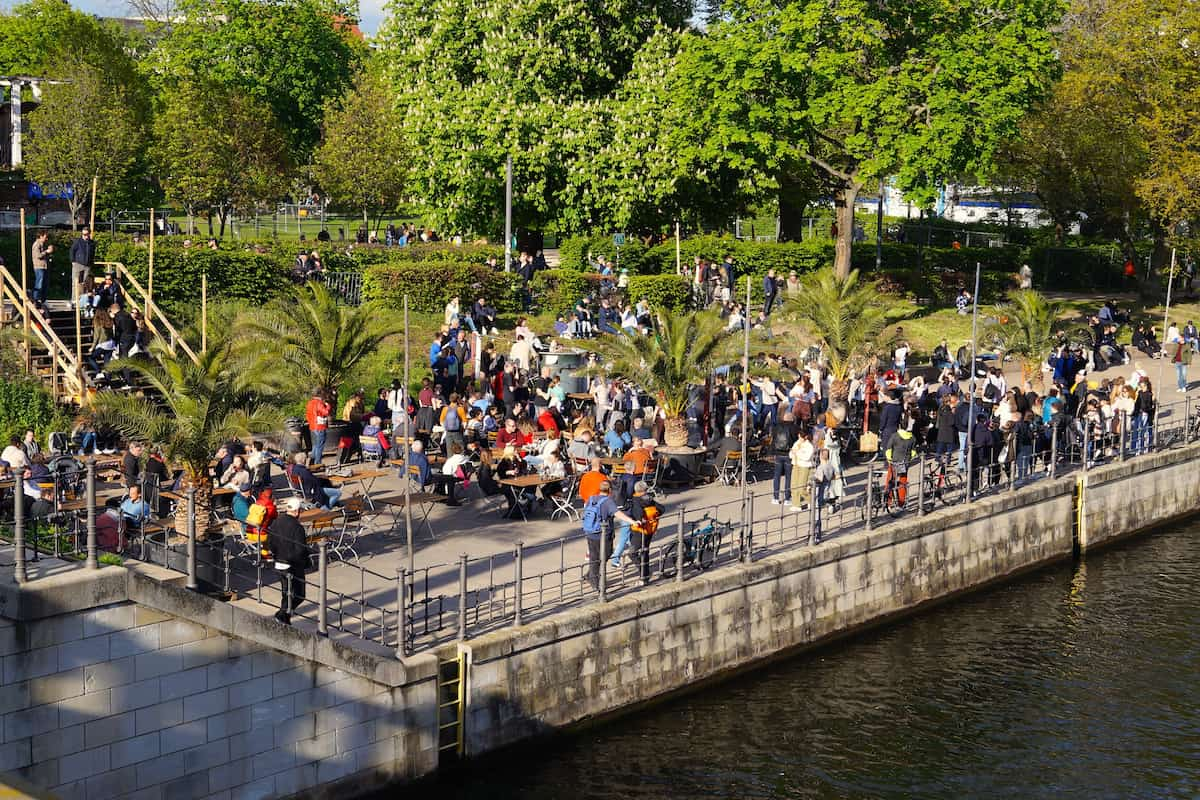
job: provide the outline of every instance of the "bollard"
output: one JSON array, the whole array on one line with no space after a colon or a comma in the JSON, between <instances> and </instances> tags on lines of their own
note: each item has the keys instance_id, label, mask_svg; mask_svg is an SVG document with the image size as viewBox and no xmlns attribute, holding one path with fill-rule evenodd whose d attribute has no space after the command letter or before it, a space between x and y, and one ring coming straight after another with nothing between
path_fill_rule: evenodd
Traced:
<instances>
[{"instance_id":1,"label":"bollard","mask_svg":"<svg viewBox=\"0 0 1200 800\"><path fill-rule=\"evenodd\" d=\"M1092 427L1090 423L1084 426L1084 436L1082 458L1081 457L1082 467L1082 471L1086 474L1089 468L1090 454L1090 449L1092 441Z\"/></svg>"},{"instance_id":2,"label":"bollard","mask_svg":"<svg viewBox=\"0 0 1200 800\"><path fill-rule=\"evenodd\" d=\"M464 553L460 555L459 564L459 597L458 620L458 632L457 637L460 642L466 640L466 621L467 587L468 555Z\"/></svg>"},{"instance_id":3,"label":"bollard","mask_svg":"<svg viewBox=\"0 0 1200 800\"><path fill-rule=\"evenodd\" d=\"M406 620L407 615L406 592L406 570L402 567L397 569L397 633L396 658L402 660L407 651L406 632L407 627Z\"/></svg>"},{"instance_id":4,"label":"bollard","mask_svg":"<svg viewBox=\"0 0 1200 800\"><path fill-rule=\"evenodd\" d=\"M748 500L747 532L746 533L746 555L745 557L746 563L751 563L753 558L753 535L755 516L753 496L751 495Z\"/></svg>"},{"instance_id":5,"label":"bollard","mask_svg":"<svg viewBox=\"0 0 1200 800\"><path fill-rule=\"evenodd\" d=\"M195 499L196 491L194 486L187 489L187 518L186 522L187 542L187 577L186 588L196 592L199 588L197 576L196 531L196 506Z\"/></svg>"},{"instance_id":6,"label":"bollard","mask_svg":"<svg viewBox=\"0 0 1200 800\"><path fill-rule=\"evenodd\" d=\"M599 600L603 603L607 601L607 571L609 555L608 548L608 540L609 534L607 528L601 531L600 541L598 581Z\"/></svg>"},{"instance_id":7,"label":"bollard","mask_svg":"<svg viewBox=\"0 0 1200 800\"><path fill-rule=\"evenodd\" d=\"M810 544L814 544L818 533L820 521L820 509L817 501L818 495L817 491L818 483L815 474L811 474L809 486L809 540Z\"/></svg>"},{"instance_id":8,"label":"bollard","mask_svg":"<svg viewBox=\"0 0 1200 800\"><path fill-rule=\"evenodd\" d=\"M1191 444L1190 403L1190 397L1185 394L1185 413L1183 418L1184 432L1184 438L1185 444Z\"/></svg>"},{"instance_id":9,"label":"bollard","mask_svg":"<svg viewBox=\"0 0 1200 800\"><path fill-rule=\"evenodd\" d=\"M925 492L926 457L923 454L919 457L918 466L918 516L926 515Z\"/></svg>"},{"instance_id":10,"label":"bollard","mask_svg":"<svg viewBox=\"0 0 1200 800\"><path fill-rule=\"evenodd\" d=\"M1011 459L1009 466L1008 474L1009 484L1008 488L1010 492L1015 490L1015 484L1018 461L1020 457L1017 453L1017 444L1014 435L1011 447L1012 449L1010 453Z\"/></svg>"},{"instance_id":11,"label":"bollard","mask_svg":"<svg viewBox=\"0 0 1200 800\"><path fill-rule=\"evenodd\" d=\"M975 477L974 448L972 443L968 437L966 462L967 470L967 491L965 492L964 503L969 504L972 502L974 493L982 490L982 475Z\"/></svg>"},{"instance_id":12,"label":"bollard","mask_svg":"<svg viewBox=\"0 0 1200 800\"><path fill-rule=\"evenodd\" d=\"M281 580L281 605L280 610L286 616L290 616L292 605L291 601L292 591L292 583L293 577L290 571L284 571L279 573Z\"/></svg>"},{"instance_id":13,"label":"bollard","mask_svg":"<svg viewBox=\"0 0 1200 800\"><path fill-rule=\"evenodd\" d=\"M222 541L223 575L223 593L227 596L231 594L231 567L232 555L226 548Z\"/></svg>"},{"instance_id":14,"label":"bollard","mask_svg":"<svg viewBox=\"0 0 1200 800\"><path fill-rule=\"evenodd\" d=\"M318 592L318 613L317 624L318 634L322 636L328 636L327 619L327 580L328 560L327 556L328 540L322 536L318 543L318 577L319 581Z\"/></svg>"},{"instance_id":15,"label":"bollard","mask_svg":"<svg viewBox=\"0 0 1200 800\"><path fill-rule=\"evenodd\" d=\"M1058 429L1057 425L1051 427L1051 445L1050 452L1049 475L1051 479L1056 478L1057 470L1057 451Z\"/></svg>"},{"instance_id":16,"label":"bollard","mask_svg":"<svg viewBox=\"0 0 1200 800\"><path fill-rule=\"evenodd\" d=\"M1128 412L1122 410L1121 415L1119 442L1119 460L1123 462L1126 458L1126 448L1128 421Z\"/></svg>"},{"instance_id":17,"label":"bollard","mask_svg":"<svg viewBox=\"0 0 1200 800\"><path fill-rule=\"evenodd\" d=\"M86 526L87 535L86 548L86 566L90 569L99 569L98 556L96 518L96 506L95 487L96 481L94 456L89 458L87 463L86 504L87 521Z\"/></svg>"},{"instance_id":18,"label":"bollard","mask_svg":"<svg viewBox=\"0 0 1200 800\"><path fill-rule=\"evenodd\" d=\"M684 544L684 510L681 508L678 513L678 520L676 536L676 564L675 583L683 583L683 572L684 556L683 552Z\"/></svg>"},{"instance_id":19,"label":"bollard","mask_svg":"<svg viewBox=\"0 0 1200 800\"><path fill-rule=\"evenodd\" d=\"M870 462L867 469L866 484L865 527L868 531L873 530L873 509L874 487L874 463Z\"/></svg>"},{"instance_id":20,"label":"bollard","mask_svg":"<svg viewBox=\"0 0 1200 800\"><path fill-rule=\"evenodd\" d=\"M21 476L17 476L14 480L13 496L14 508L14 553L15 557L14 578L15 582L19 584L25 583L27 579L24 547L24 503L23 480Z\"/></svg>"},{"instance_id":21,"label":"bollard","mask_svg":"<svg viewBox=\"0 0 1200 800\"><path fill-rule=\"evenodd\" d=\"M523 554L524 546L523 541L517 541L516 548L514 566L514 583L515 587L514 600L515 611L514 626L521 626L523 621L522 594L523 572Z\"/></svg>"}]
</instances>

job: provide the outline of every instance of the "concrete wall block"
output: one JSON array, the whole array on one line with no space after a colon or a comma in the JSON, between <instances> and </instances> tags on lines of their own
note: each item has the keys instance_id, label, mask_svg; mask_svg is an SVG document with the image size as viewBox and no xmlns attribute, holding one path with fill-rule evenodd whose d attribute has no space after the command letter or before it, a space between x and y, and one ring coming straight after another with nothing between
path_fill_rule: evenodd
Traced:
<instances>
[{"instance_id":1,"label":"concrete wall block","mask_svg":"<svg viewBox=\"0 0 1200 800\"><path fill-rule=\"evenodd\" d=\"M135 714L135 734L139 735L175 726L183 722L183 699L175 699L137 710Z\"/></svg>"},{"instance_id":2,"label":"concrete wall block","mask_svg":"<svg viewBox=\"0 0 1200 800\"><path fill-rule=\"evenodd\" d=\"M205 744L207 740L207 726L205 720L194 720L160 731L160 753L167 754L185 750Z\"/></svg>"},{"instance_id":3,"label":"concrete wall block","mask_svg":"<svg viewBox=\"0 0 1200 800\"><path fill-rule=\"evenodd\" d=\"M218 631L212 629L208 629L208 634L209 638L217 637L226 639L228 646L228 657L233 658L238 658L254 654L263 650L264 646L256 642L245 639L231 639Z\"/></svg>"},{"instance_id":4,"label":"concrete wall block","mask_svg":"<svg viewBox=\"0 0 1200 800\"><path fill-rule=\"evenodd\" d=\"M3 682L7 685L60 672L57 646L50 646L32 650L21 651L3 658Z\"/></svg>"},{"instance_id":5,"label":"concrete wall block","mask_svg":"<svg viewBox=\"0 0 1200 800\"><path fill-rule=\"evenodd\" d=\"M29 636L28 649L37 649L75 641L84 637L84 620L78 613L72 613L39 620L29 625Z\"/></svg>"},{"instance_id":6,"label":"concrete wall block","mask_svg":"<svg viewBox=\"0 0 1200 800\"><path fill-rule=\"evenodd\" d=\"M329 709L325 709L316 713L316 730L318 734L358 724L365 721L367 708L363 703L357 702L344 703Z\"/></svg>"},{"instance_id":7,"label":"concrete wall block","mask_svg":"<svg viewBox=\"0 0 1200 800\"><path fill-rule=\"evenodd\" d=\"M65 727L88 722L113 713L120 713L123 709L113 710L111 706L110 689L102 691L79 695L61 700L58 704L59 712L59 725Z\"/></svg>"},{"instance_id":8,"label":"concrete wall block","mask_svg":"<svg viewBox=\"0 0 1200 800\"><path fill-rule=\"evenodd\" d=\"M17 626L6 620L4 620L7 624L0 625L0 656L10 655L20 650L28 649L27 637L23 635Z\"/></svg>"},{"instance_id":9,"label":"concrete wall block","mask_svg":"<svg viewBox=\"0 0 1200 800\"><path fill-rule=\"evenodd\" d=\"M224 660L234 654L230 653L231 641L225 636L216 636L188 642L183 655L185 671L198 667L203 667L216 662Z\"/></svg>"},{"instance_id":10,"label":"concrete wall block","mask_svg":"<svg viewBox=\"0 0 1200 800\"><path fill-rule=\"evenodd\" d=\"M110 748L106 745L66 756L60 759L60 780L64 783L69 783L85 779L94 775L106 772L110 769Z\"/></svg>"},{"instance_id":11,"label":"concrete wall block","mask_svg":"<svg viewBox=\"0 0 1200 800\"><path fill-rule=\"evenodd\" d=\"M257 780L231 789L231 800L264 800L274 795L275 789L275 781L273 776L268 776Z\"/></svg>"},{"instance_id":12,"label":"concrete wall block","mask_svg":"<svg viewBox=\"0 0 1200 800\"><path fill-rule=\"evenodd\" d=\"M184 698L184 721L186 722L226 712L229 708L228 695L229 689L222 687Z\"/></svg>"},{"instance_id":13,"label":"concrete wall block","mask_svg":"<svg viewBox=\"0 0 1200 800\"><path fill-rule=\"evenodd\" d=\"M272 697L272 679L270 674L229 687L229 707L233 708L250 705L264 701Z\"/></svg>"},{"instance_id":14,"label":"concrete wall block","mask_svg":"<svg viewBox=\"0 0 1200 800\"><path fill-rule=\"evenodd\" d=\"M256 780L293 768L296 764L295 747L293 743L282 747L277 747L269 751L264 750L254 761L253 767Z\"/></svg>"},{"instance_id":15,"label":"concrete wall block","mask_svg":"<svg viewBox=\"0 0 1200 800\"><path fill-rule=\"evenodd\" d=\"M355 758L355 771L363 771L377 766L394 764L397 750L396 739L392 738L375 742L357 750L351 751Z\"/></svg>"},{"instance_id":16,"label":"concrete wall block","mask_svg":"<svg viewBox=\"0 0 1200 800\"><path fill-rule=\"evenodd\" d=\"M294 697L275 698L258 703L248 707L251 715L251 730L265 729L273 729L275 725L294 716Z\"/></svg>"},{"instance_id":17,"label":"concrete wall block","mask_svg":"<svg viewBox=\"0 0 1200 800\"><path fill-rule=\"evenodd\" d=\"M274 727L274 742L276 747L282 747L302 739L310 739L316 736L315 719L315 713L310 713L284 721Z\"/></svg>"},{"instance_id":18,"label":"concrete wall block","mask_svg":"<svg viewBox=\"0 0 1200 800\"><path fill-rule=\"evenodd\" d=\"M160 645L160 629L163 623L156 623L128 629L110 634L110 653L113 658L120 658L131 655L135 655L159 649Z\"/></svg>"},{"instance_id":19,"label":"concrete wall block","mask_svg":"<svg viewBox=\"0 0 1200 800\"><path fill-rule=\"evenodd\" d=\"M163 701L190 696L208 690L206 667L202 666L191 668L184 667L184 671L171 675L166 675L161 678L161 700Z\"/></svg>"},{"instance_id":20,"label":"concrete wall block","mask_svg":"<svg viewBox=\"0 0 1200 800\"><path fill-rule=\"evenodd\" d=\"M187 620L172 618L168 618L160 628L160 645L165 648L206 639L208 631L204 626Z\"/></svg>"},{"instance_id":21,"label":"concrete wall block","mask_svg":"<svg viewBox=\"0 0 1200 800\"><path fill-rule=\"evenodd\" d=\"M295 668L299 662L295 657L275 650L263 650L252 655L253 669L253 677L260 677Z\"/></svg>"},{"instance_id":22,"label":"concrete wall block","mask_svg":"<svg viewBox=\"0 0 1200 800\"><path fill-rule=\"evenodd\" d=\"M162 754L159 733L155 731L145 734L131 737L122 741L113 742L110 748L111 754L111 765L115 769L129 765L135 765L152 760Z\"/></svg>"},{"instance_id":23,"label":"concrete wall block","mask_svg":"<svg viewBox=\"0 0 1200 800\"><path fill-rule=\"evenodd\" d=\"M184 758L183 751L176 751L137 765L137 780L139 789L161 784L184 775Z\"/></svg>"},{"instance_id":24,"label":"concrete wall block","mask_svg":"<svg viewBox=\"0 0 1200 800\"><path fill-rule=\"evenodd\" d=\"M32 758L34 762L43 762L81 751L84 747L84 726L81 724L64 728L37 736L32 738Z\"/></svg>"},{"instance_id":25,"label":"concrete wall block","mask_svg":"<svg viewBox=\"0 0 1200 800\"><path fill-rule=\"evenodd\" d=\"M3 719L3 742L9 742L39 735L59 728L59 710L52 703L18 711L5 715Z\"/></svg>"},{"instance_id":26,"label":"concrete wall block","mask_svg":"<svg viewBox=\"0 0 1200 800\"><path fill-rule=\"evenodd\" d=\"M94 692L134 682L134 656L124 658L113 660L106 657L104 661L84 667L84 684L85 692ZM100 637L83 640L84 643L99 641Z\"/></svg>"},{"instance_id":27,"label":"concrete wall block","mask_svg":"<svg viewBox=\"0 0 1200 800\"><path fill-rule=\"evenodd\" d=\"M162 788L162 784L150 787L136 791L125 796L124 800L163 800Z\"/></svg>"},{"instance_id":28,"label":"concrete wall block","mask_svg":"<svg viewBox=\"0 0 1200 800\"><path fill-rule=\"evenodd\" d=\"M238 658L222 660L211 664L207 667L208 675L208 684L210 688L215 688L248 681L252 678L253 659L250 655Z\"/></svg>"},{"instance_id":29,"label":"concrete wall block","mask_svg":"<svg viewBox=\"0 0 1200 800\"><path fill-rule=\"evenodd\" d=\"M208 770L209 787L210 791L219 791L228 789L248 783L253 780L253 763L255 756L236 759L226 763L214 766ZM237 751L230 754L236 757Z\"/></svg>"},{"instance_id":30,"label":"concrete wall block","mask_svg":"<svg viewBox=\"0 0 1200 800\"><path fill-rule=\"evenodd\" d=\"M90 800L108 800L129 794L137 790L137 781L136 766L128 766L118 769L114 769L86 780L86 797Z\"/></svg>"},{"instance_id":31,"label":"concrete wall block","mask_svg":"<svg viewBox=\"0 0 1200 800\"><path fill-rule=\"evenodd\" d=\"M186 776L178 778L163 785L163 795L170 800L200 800L208 795L210 791L208 775L206 771L184 775Z\"/></svg>"},{"instance_id":32,"label":"concrete wall block","mask_svg":"<svg viewBox=\"0 0 1200 800\"><path fill-rule=\"evenodd\" d=\"M60 784L52 788L53 795L60 800L86 800L86 780L79 780L73 782Z\"/></svg>"},{"instance_id":33,"label":"concrete wall block","mask_svg":"<svg viewBox=\"0 0 1200 800\"><path fill-rule=\"evenodd\" d=\"M151 651L135 656L135 680L142 681L168 674L177 674L183 670L183 652L177 647Z\"/></svg>"},{"instance_id":34,"label":"concrete wall block","mask_svg":"<svg viewBox=\"0 0 1200 800\"><path fill-rule=\"evenodd\" d=\"M337 682L350 677L350 674L344 671L322 665L316 665L315 684L318 687Z\"/></svg>"},{"instance_id":35,"label":"concrete wall block","mask_svg":"<svg viewBox=\"0 0 1200 800\"><path fill-rule=\"evenodd\" d=\"M30 706L31 687L29 682L21 682L10 685L0 686L0 714L21 709Z\"/></svg>"},{"instance_id":36,"label":"concrete wall block","mask_svg":"<svg viewBox=\"0 0 1200 800\"><path fill-rule=\"evenodd\" d=\"M275 775L275 794L281 797L291 796L316 785L317 779L317 768L316 764L301 765L290 771Z\"/></svg>"},{"instance_id":37,"label":"concrete wall block","mask_svg":"<svg viewBox=\"0 0 1200 800\"><path fill-rule=\"evenodd\" d=\"M251 707L243 707L209 717L205 720L207 727L207 737L210 742L242 733L251 729Z\"/></svg>"},{"instance_id":38,"label":"concrete wall block","mask_svg":"<svg viewBox=\"0 0 1200 800\"><path fill-rule=\"evenodd\" d=\"M222 739L198 746L184 751L185 761L185 774L203 770L206 771L210 768L229 761L230 757L229 739Z\"/></svg>"},{"instance_id":39,"label":"concrete wall block","mask_svg":"<svg viewBox=\"0 0 1200 800\"><path fill-rule=\"evenodd\" d=\"M156 623L170 621L175 618L169 614L147 606L139 605L134 605L134 626L144 626Z\"/></svg>"},{"instance_id":40,"label":"concrete wall block","mask_svg":"<svg viewBox=\"0 0 1200 800\"><path fill-rule=\"evenodd\" d=\"M0 772L14 770L29 766L32 762L32 738L23 738L0 745Z\"/></svg>"},{"instance_id":41,"label":"concrete wall block","mask_svg":"<svg viewBox=\"0 0 1200 800\"><path fill-rule=\"evenodd\" d=\"M121 631L134 627L134 605L127 602L89 610L80 614L83 624L83 637L90 637L109 634L117 631Z\"/></svg>"},{"instance_id":42,"label":"concrete wall block","mask_svg":"<svg viewBox=\"0 0 1200 800\"><path fill-rule=\"evenodd\" d=\"M15 771L18 776L38 787L50 787L59 785L61 782L59 778L59 763L57 759L39 762L35 759L28 767L21 768Z\"/></svg>"},{"instance_id":43,"label":"concrete wall block","mask_svg":"<svg viewBox=\"0 0 1200 800\"><path fill-rule=\"evenodd\" d=\"M315 684L315 671L310 664L272 674L272 692L274 697L289 695L314 688Z\"/></svg>"},{"instance_id":44,"label":"concrete wall block","mask_svg":"<svg viewBox=\"0 0 1200 800\"><path fill-rule=\"evenodd\" d=\"M167 675L162 678L153 678L139 682L116 687L108 691L112 693L114 713L120 713L147 707L158 703L166 699L162 695L161 687L163 681L167 680Z\"/></svg>"},{"instance_id":45,"label":"concrete wall block","mask_svg":"<svg viewBox=\"0 0 1200 800\"><path fill-rule=\"evenodd\" d=\"M313 738L301 740L295 743L295 751L297 764L323 760L337 755L337 732L329 732Z\"/></svg>"},{"instance_id":46,"label":"concrete wall block","mask_svg":"<svg viewBox=\"0 0 1200 800\"><path fill-rule=\"evenodd\" d=\"M135 735L135 716L133 711L126 713L113 715L85 723L85 748L94 748L120 740L126 740Z\"/></svg>"},{"instance_id":47,"label":"concrete wall block","mask_svg":"<svg viewBox=\"0 0 1200 800\"><path fill-rule=\"evenodd\" d=\"M355 769L355 757L353 753L345 753L317 762L317 780L319 784L324 784L339 780L353 773Z\"/></svg>"},{"instance_id":48,"label":"concrete wall block","mask_svg":"<svg viewBox=\"0 0 1200 800\"><path fill-rule=\"evenodd\" d=\"M344 753L358 749L376 741L377 721L372 720L356 725L350 726L336 730L337 753Z\"/></svg>"}]
</instances>

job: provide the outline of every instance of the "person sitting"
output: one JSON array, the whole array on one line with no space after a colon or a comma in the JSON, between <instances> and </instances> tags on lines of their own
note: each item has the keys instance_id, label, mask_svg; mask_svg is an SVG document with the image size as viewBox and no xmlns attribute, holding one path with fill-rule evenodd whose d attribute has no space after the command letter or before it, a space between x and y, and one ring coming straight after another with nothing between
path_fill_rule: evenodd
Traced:
<instances>
[{"instance_id":1,"label":"person sitting","mask_svg":"<svg viewBox=\"0 0 1200 800\"><path fill-rule=\"evenodd\" d=\"M632 427L629 434L635 439L640 438L646 440L654 438L652 432L646 424L644 416L641 415L634 417Z\"/></svg>"},{"instance_id":2,"label":"person sitting","mask_svg":"<svg viewBox=\"0 0 1200 800\"><path fill-rule=\"evenodd\" d=\"M21 445L20 437L14 436L10 438L10 443L0 454L0 460L10 469L15 473L23 470L28 463L28 459Z\"/></svg>"},{"instance_id":3,"label":"person sitting","mask_svg":"<svg viewBox=\"0 0 1200 800\"><path fill-rule=\"evenodd\" d=\"M562 337L568 334L568 326L564 314L559 313L556 317L553 327L555 336Z\"/></svg>"},{"instance_id":4,"label":"person sitting","mask_svg":"<svg viewBox=\"0 0 1200 800\"><path fill-rule=\"evenodd\" d=\"M437 493L444 494L448 497L447 505L452 506L461 505L456 499L455 488L461 481L465 486L468 482L471 465L462 445L456 442L449 446L449 454L439 474L433 476L437 485Z\"/></svg>"},{"instance_id":5,"label":"person sitting","mask_svg":"<svg viewBox=\"0 0 1200 800\"><path fill-rule=\"evenodd\" d=\"M539 487L536 493L542 503L561 493L562 489L562 481L566 476L566 467L559 457L557 451L546 453L539 468L539 474L542 479L552 481Z\"/></svg>"},{"instance_id":6,"label":"person sitting","mask_svg":"<svg viewBox=\"0 0 1200 800\"><path fill-rule=\"evenodd\" d=\"M644 440L640 437L633 437L631 446L623 457L625 473L622 477L623 497L632 497L634 484L645 479L649 470L652 457L651 451L644 446Z\"/></svg>"},{"instance_id":7,"label":"person sitting","mask_svg":"<svg viewBox=\"0 0 1200 800\"><path fill-rule=\"evenodd\" d=\"M605 434L604 443L611 455L616 456L622 454L627 447L631 444L632 439L625 429L624 421L617 420L609 431Z\"/></svg>"},{"instance_id":8,"label":"person sitting","mask_svg":"<svg viewBox=\"0 0 1200 800\"><path fill-rule=\"evenodd\" d=\"M495 474L500 481L521 476L526 473L527 467L526 462L520 458L514 446L510 444L504 448L502 455L495 468ZM504 516L508 518L515 518L520 515L518 504L523 496L519 494L515 488L504 484L503 489L508 505Z\"/></svg>"},{"instance_id":9,"label":"person sitting","mask_svg":"<svg viewBox=\"0 0 1200 800\"><path fill-rule=\"evenodd\" d=\"M119 509L121 517L126 523L140 526L151 518L151 510L149 505L142 499L140 486L134 485L129 487L127 496L121 503Z\"/></svg>"},{"instance_id":10,"label":"person sitting","mask_svg":"<svg viewBox=\"0 0 1200 800\"><path fill-rule=\"evenodd\" d=\"M590 468L580 476L578 491L581 500L585 503L592 497L598 494L602 483L608 480L602 469L602 464L599 457L593 457L590 463Z\"/></svg>"},{"instance_id":11,"label":"person sitting","mask_svg":"<svg viewBox=\"0 0 1200 800\"><path fill-rule=\"evenodd\" d=\"M484 296L479 296L472 308L472 315L476 330L483 334L490 330L492 335L497 335L496 322L497 314L496 310L487 304Z\"/></svg>"},{"instance_id":12,"label":"person sitting","mask_svg":"<svg viewBox=\"0 0 1200 800\"><path fill-rule=\"evenodd\" d=\"M219 486L236 488L244 484L250 483L250 473L246 466L245 458L241 455L234 455L230 464L224 471L218 481Z\"/></svg>"},{"instance_id":13,"label":"person sitting","mask_svg":"<svg viewBox=\"0 0 1200 800\"><path fill-rule=\"evenodd\" d=\"M963 315L970 313L972 298L970 294L965 287L960 289L955 301L955 306L958 314Z\"/></svg>"},{"instance_id":14,"label":"person sitting","mask_svg":"<svg viewBox=\"0 0 1200 800\"><path fill-rule=\"evenodd\" d=\"M292 479L301 487L301 493L306 500L318 506L331 510L339 502L341 495L341 490L333 487L326 481L317 478L309 469L307 465L307 453L295 453L291 473Z\"/></svg>"},{"instance_id":15,"label":"person sitting","mask_svg":"<svg viewBox=\"0 0 1200 800\"><path fill-rule=\"evenodd\" d=\"M251 491L252 491L250 482L246 482L236 486L236 492L232 498L231 503L231 516L245 527L250 511L250 507L254 501Z\"/></svg>"},{"instance_id":16,"label":"person sitting","mask_svg":"<svg viewBox=\"0 0 1200 800\"><path fill-rule=\"evenodd\" d=\"M418 485L423 488L432 482L430 463L424 451L423 443L419 440L412 443L408 458L410 469L416 467Z\"/></svg>"},{"instance_id":17,"label":"person sitting","mask_svg":"<svg viewBox=\"0 0 1200 800\"><path fill-rule=\"evenodd\" d=\"M947 340L943 339L935 348L932 357L933 366L940 370L942 369L953 368L954 364L949 354Z\"/></svg>"},{"instance_id":18,"label":"person sitting","mask_svg":"<svg viewBox=\"0 0 1200 800\"><path fill-rule=\"evenodd\" d=\"M1153 327L1147 328L1146 324L1139 324L1132 335L1131 343L1133 347L1141 351L1151 358L1157 358L1161 349L1158 343Z\"/></svg>"},{"instance_id":19,"label":"person sitting","mask_svg":"<svg viewBox=\"0 0 1200 800\"><path fill-rule=\"evenodd\" d=\"M475 478L483 495L489 497L499 494L504 489L496 480L496 467L489 448L483 447L477 451L478 463L475 469Z\"/></svg>"},{"instance_id":20,"label":"person sitting","mask_svg":"<svg viewBox=\"0 0 1200 800\"><path fill-rule=\"evenodd\" d=\"M505 419L504 424L504 428L498 432L496 442L496 448L504 448L510 445L517 447L522 447L528 443L528 441L524 434L518 429L516 419L510 416Z\"/></svg>"},{"instance_id":21,"label":"person sitting","mask_svg":"<svg viewBox=\"0 0 1200 800\"><path fill-rule=\"evenodd\" d=\"M262 508L261 519L257 524L245 524L246 538L248 542L259 545L261 558L270 558L270 553L266 550L267 533L273 521L277 518L278 510L273 498L273 489L268 487L261 490L254 504ZM254 517L255 513L252 506L247 514Z\"/></svg>"},{"instance_id":22,"label":"person sitting","mask_svg":"<svg viewBox=\"0 0 1200 800\"><path fill-rule=\"evenodd\" d=\"M592 459L597 457L597 451L594 443L591 429L584 429L577 432L567 449L568 457L574 460L578 460L590 462Z\"/></svg>"}]
</instances>

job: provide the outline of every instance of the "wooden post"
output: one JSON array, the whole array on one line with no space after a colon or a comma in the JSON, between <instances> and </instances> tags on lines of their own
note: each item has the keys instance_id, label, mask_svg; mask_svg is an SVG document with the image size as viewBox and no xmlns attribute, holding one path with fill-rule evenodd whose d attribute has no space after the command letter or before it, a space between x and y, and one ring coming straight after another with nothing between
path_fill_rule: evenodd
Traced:
<instances>
[{"instance_id":1,"label":"wooden post","mask_svg":"<svg viewBox=\"0 0 1200 800\"><path fill-rule=\"evenodd\" d=\"M677 275L682 275L681 256L680 223L676 220L675 227L675 239L676 271Z\"/></svg>"},{"instance_id":2,"label":"wooden post","mask_svg":"<svg viewBox=\"0 0 1200 800\"><path fill-rule=\"evenodd\" d=\"M148 273L145 303L145 319L147 327L151 327L150 306L152 300L154 265L155 212L151 207L149 216L150 226L149 241L148 264Z\"/></svg>"},{"instance_id":3,"label":"wooden post","mask_svg":"<svg viewBox=\"0 0 1200 800\"><path fill-rule=\"evenodd\" d=\"M25 208L21 208L20 213L21 283L23 327L23 337L25 360L25 370L28 375L32 370L32 360L30 346L30 329L29 306L27 283L27 267L28 251L26 233Z\"/></svg>"},{"instance_id":4,"label":"wooden post","mask_svg":"<svg viewBox=\"0 0 1200 800\"><path fill-rule=\"evenodd\" d=\"M96 199L98 187L98 176L94 176L93 178L91 198L91 205L89 221L89 230L94 239L95 233L95 221Z\"/></svg>"},{"instance_id":5,"label":"wooden post","mask_svg":"<svg viewBox=\"0 0 1200 800\"><path fill-rule=\"evenodd\" d=\"M202 304L202 340L201 347L202 351L207 351L207 275L205 272L202 276Z\"/></svg>"}]
</instances>

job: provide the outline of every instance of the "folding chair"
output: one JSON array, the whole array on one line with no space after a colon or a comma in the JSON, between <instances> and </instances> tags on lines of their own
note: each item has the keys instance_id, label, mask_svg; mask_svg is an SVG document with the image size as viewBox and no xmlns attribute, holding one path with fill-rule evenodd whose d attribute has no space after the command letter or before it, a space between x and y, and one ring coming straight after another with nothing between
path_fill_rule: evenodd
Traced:
<instances>
[{"instance_id":1,"label":"folding chair","mask_svg":"<svg viewBox=\"0 0 1200 800\"><path fill-rule=\"evenodd\" d=\"M338 535L330 550L335 557L345 560L348 552L355 562L359 559L355 546L364 529L367 511L366 506L361 496L354 496L344 501L341 510L341 517L338 526Z\"/></svg>"},{"instance_id":2,"label":"folding chair","mask_svg":"<svg viewBox=\"0 0 1200 800\"><path fill-rule=\"evenodd\" d=\"M741 458L741 452L736 450L731 450L726 455L724 460L718 469L718 476L721 482L727 486L732 485L740 480Z\"/></svg>"},{"instance_id":3,"label":"folding chair","mask_svg":"<svg viewBox=\"0 0 1200 800\"><path fill-rule=\"evenodd\" d=\"M574 507L573 503L580 479L578 474L572 474L563 480L561 493L550 496L555 508L550 512L550 519L556 519L560 514L569 519L579 520L580 516L579 511Z\"/></svg>"}]
</instances>

